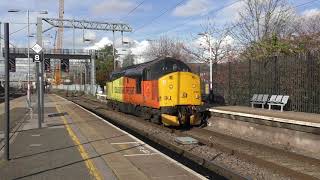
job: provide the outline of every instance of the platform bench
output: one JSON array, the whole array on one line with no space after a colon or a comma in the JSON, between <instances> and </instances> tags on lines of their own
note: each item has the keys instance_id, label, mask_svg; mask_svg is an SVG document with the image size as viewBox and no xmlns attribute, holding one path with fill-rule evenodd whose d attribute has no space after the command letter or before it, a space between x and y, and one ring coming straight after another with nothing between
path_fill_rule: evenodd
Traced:
<instances>
[{"instance_id":1,"label":"platform bench","mask_svg":"<svg viewBox=\"0 0 320 180\"><path fill-rule=\"evenodd\" d=\"M268 100L269 110L271 110L271 107L274 106L280 106L281 108L281 112L283 112L283 108L287 103L289 99L289 96L285 95L272 95L269 101Z\"/></svg>"},{"instance_id":2,"label":"platform bench","mask_svg":"<svg viewBox=\"0 0 320 180\"><path fill-rule=\"evenodd\" d=\"M262 109L264 109L264 105L267 103L269 95L267 94L254 94L250 101L252 107L253 109L255 104L259 104L262 105Z\"/></svg>"}]
</instances>

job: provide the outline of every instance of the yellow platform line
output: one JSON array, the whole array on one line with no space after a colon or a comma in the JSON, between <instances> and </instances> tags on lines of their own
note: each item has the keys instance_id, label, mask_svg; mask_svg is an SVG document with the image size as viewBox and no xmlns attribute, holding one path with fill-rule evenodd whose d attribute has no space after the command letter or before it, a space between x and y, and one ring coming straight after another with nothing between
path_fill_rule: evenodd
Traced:
<instances>
[{"instance_id":1,"label":"yellow platform line","mask_svg":"<svg viewBox=\"0 0 320 180\"><path fill-rule=\"evenodd\" d=\"M81 144L80 141L72 129L68 124L68 123L67 119L63 116L60 116L63 121L64 125L66 128L69 135L72 139L75 145L77 145L77 148L80 153L80 154L84 161L86 166L88 169L90 174L97 180L101 180L103 179L92 161L89 156L85 149ZM60 108L56 105L55 105L57 109L58 113L61 113Z\"/></svg>"}]
</instances>

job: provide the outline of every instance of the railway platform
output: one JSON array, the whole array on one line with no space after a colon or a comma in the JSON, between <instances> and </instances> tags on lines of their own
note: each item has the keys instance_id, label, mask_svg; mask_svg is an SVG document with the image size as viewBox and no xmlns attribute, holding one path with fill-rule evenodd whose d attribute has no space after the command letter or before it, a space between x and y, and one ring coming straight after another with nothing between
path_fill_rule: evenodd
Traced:
<instances>
[{"instance_id":1,"label":"railway platform","mask_svg":"<svg viewBox=\"0 0 320 180\"><path fill-rule=\"evenodd\" d=\"M26 112L28 112L28 109L26 105L26 96L22 96L20 97L19 97L10 101L11 105L10 107L11 115L11 119L10 123L11 131L14 131L17 126L22 121L29 116L26 115ZM2 147L2 143L1 143L4 137L3 131L4 127L3 119L4 121L4 103L0 103L0 147Z\"/></svg>"},{"instance_id":2,"label":"railway platform","mask_svg":"<svg viewBox=\"0 0 320 180\"><path fill-rule=\"evenodd\" d=\"M0 179L206 179L192 170L175 161L131 135L107 122L79 106L71 102L56 95L50 94L45 96L45 119L41 129L37 129L37 112L32 112L26 113L26 109L11 113L23 116L15 118L21 124L13 131L10 141L10 161L6 161L0 158ZM21 97L11 102L12 108L21 108L25 103L25 98ZM0 156L3 157L3 147ZM18 106L19 102L21 107Z\"/></svg>"},{"instance_id":3,"label":"railway platform","mask_svg":"<svg viewBox=\"0 0 320 180\"><path fill-rule=\"evenodd\" d=\"M318 114L299 112L287 111L281 112L278 110L271 110L241 106L220 106L214 107L209 109L214 116L222 117L226 117L230 119L249 122L264 125L283 128L290 129L297 131L307 132L319 135L320 133L320 115Z\"/></svg>"},{"instance_id":4,"label":"railway platform","mask_svg":"<svg viewBox=\"0 0 320 180\"><path fill-rule=\"evenodd\" d=\"M288 111L282 112L278 110L272 110L239 106L218 106L210 109L212 116L209 120L209 125L207 128L211 130L231 135L236 137L240 137L253 142L264 144L282 149L312 157L320 158L319 154L320 150L319 144L320 136L320 115L311 113L297 112Z\"/></svg>"}]
</instances>

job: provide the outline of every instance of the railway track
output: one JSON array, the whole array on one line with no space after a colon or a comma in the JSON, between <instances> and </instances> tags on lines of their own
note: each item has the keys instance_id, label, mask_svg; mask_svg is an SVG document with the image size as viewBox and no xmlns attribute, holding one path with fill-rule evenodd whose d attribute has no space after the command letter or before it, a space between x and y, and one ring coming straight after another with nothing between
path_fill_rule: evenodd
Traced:
<instances>
[{"instance_id":1,"label":"railway track","mask_svg":"<svg viewBox=\"0 0 320 180\"><path fill-rule=\"evenodd\" d=\"M185 149L189 148L189 152L197 152L197 149L209 150L213 150L212 156L207 155L211 153L204 153L203 160L206 155L207 157L206 161L210 162L225 158L229 156L236 157L243 161L251 163L280 175L280 176L274 178L285 177L292 179L320 179L320 161L316 159L275 148L241 139L200 128L194 128L184 131L168 128L147 122L138 118L133 118L136 120L150 127L179 136L190 136L199 140L202 146L196 147L185 147ZM82 97L74 97L68 99L100 115L105 116L109 110L100 101ZM256 179L263 178L271 178L265 176L265 174L260 176L256 174L255 175L244 173L244 176L240 176L238 177L251 176ZM121 115L126 116L124 113L113 112ZM182 153L188 154L186 150L184 150ZM213 171L218 169L212 168ZM230 169L237 169L233 167Z\"/></svg>"},{"instance_id":2,"label":"railway track","mask_svg":"<svg viewBox=\"0 0 320 180\"><path fill-rule=\"evenodd\" d=\"M12 89L9 95L10 100L20 97L26 95L26 92L22 91L17 91L13 90L12 92ZM5 101L4 96L5 96L4 92L0 92L0 103L3 103Z\"/></svg>"},{"instance_id":3,"label":"railway track","mask_svg":"<svg viewBox=\"0 0 320 180\"><path fill-rule=\"evenodd\" d=\"M190 132L183 133L201 140L201 142L211 147L217 148L224 152L229 153L242 158L258 164L275 170L281 172L288 174L300 179L320 179L320 160L290 152L260 144L255 143L223 134L214 132L204 129L193 128Z\"/></svg>"}]
</instances>

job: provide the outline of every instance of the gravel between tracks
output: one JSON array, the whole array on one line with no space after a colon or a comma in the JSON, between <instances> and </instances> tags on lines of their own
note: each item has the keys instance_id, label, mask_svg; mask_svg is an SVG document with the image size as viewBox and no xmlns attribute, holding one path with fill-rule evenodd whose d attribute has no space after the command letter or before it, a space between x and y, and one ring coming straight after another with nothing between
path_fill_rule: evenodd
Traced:
<instances>
[{"instance_id":1,"label":"gravel between tracks","mask_svg":"<svg viewBox=\"0 0 320 180\"><path fill-rule=\"evenodd\" d=\"M104 114L111 118L112 117L115 119L121 119L122 123L127 124L133 125L132 121L135 120L134 126L139 129L147 133L155 135L160 139L164 139L169 142L190 153L195 154L203 158L220 165L228 168L244 176L253 178L254 179L298 179L294 177L289 177L283 174L274 171L274 170L263 167L246 160L238 157L232 154L225 153L214 147L210 147L205 145L183 145L177 144L174 140L178 135L169 131L171 130L164 131L163 128L158 127L137 117L134 116L112 111L105 109L106 105L96 101L92 101L88 99L68 98L83 106L92 108L92 109Z\"/></svg>"}]
</instances>

